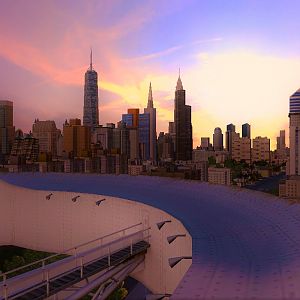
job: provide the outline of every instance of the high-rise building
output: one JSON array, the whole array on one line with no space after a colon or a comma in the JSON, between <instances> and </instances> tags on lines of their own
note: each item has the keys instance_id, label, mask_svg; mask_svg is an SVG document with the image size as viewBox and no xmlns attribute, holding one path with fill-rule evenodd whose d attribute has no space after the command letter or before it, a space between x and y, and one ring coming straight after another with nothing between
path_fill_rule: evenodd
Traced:
<instances>
[{"instance_id":1,"label":"high-rise building","mask_svg":"<svg viewBox=\"0 0 300 300\"><path fill-rule=\"evenodd\" d=\"M18 164L18 162L24 162L29 161L33 162L37 161L39 153L39 143L38 139L33 137L33 136L29 134L22 137L16 137L13 144L10 157L10 163L13 164Z\"/></svg>"},{"instance_id":2,"label":"high-rise building","mask_svg":"<svg viewBox=\"0 0 300 300\"><path fill-rule=\"evenodd\" d=\"M277 145L276 149L279 150L284 150L286 149L285 136L285 130L280 130L280 134L278 138L277 136Z\"/></svg>"},{"instance_id":3,"label":"high-rise building","mask_svg":"<svg viewBox=\"0 0 300 300\"><path fill-rule=\"evenodd\" d=\"M251 126L247 123L246 123L242 125L242 137L245 137L250 139L251 137Z\"/></svg>"},{"instance_id":4,"label":"high-rise building","mask_svg":"<svg viewBox=\"0 0 300 300\"><path fill-rule=\"evenodd\" d=\"M223 136L221 128L218 127L214 129L213 140L213 147L215 151L219 151L223 150Z\"/></svg>"},{"instance_id":5,"label":"high-rise building","mask_svg":"<svg viewBox=\"0 0 300 300\"><path fill-rule=\"evenodd\" d=\"M143 159L144 160L149 160L150 158L150 138L151 120L150 122L151 117L150 113L145 113L141 114L139 113L139 109L128 109L128 113L122 115L122 121L126 126L127 128L132 129L137 129L138 131L138 140L139 158ZM132 133L131 137L133 138L134 133ZM132 146L135 148L135 145Z\"/></svg>"},{"instance_id":6,"label":"high-rise building","mask_svg":"<svg viewBox=\"0 0 300 300\"><path fill-rule=\"evenodd\" d=\"M169 122L168 131L169 134L172 140L173 144L173 153L176 153L176 149L175 147L176 143L176 139L175 124L174 122Z\"/></svg>"},{"instance_id":7,"label":"high-rise building","mask_svg":"<svg viewBox=\"0 0 300 300\"><path fill-rule=\"evenodd\" d=\"M131 108L133 109L128 109L127 115L131 116L130 117L130 119L131 121L132 119L131 124L130 126L128 122L127 125L127 126L135 128L138 128L139 124L139 109L137 108Z\"/></svg>"},{"instance_id":8,"label":"high-rise building","mask_svg":"<svg viewBox=\"0 0 300 300\"><path fill-rule=\"evenodd\" d=\"M149 160L150 158L150 115L149 113L145 113L143 114L139 114L139 125L138 129L139 139L139 148L140 158L144 160Z\"/></svg>"},{"instance_id":9,"label":"high-rise building","mask_svg":"<svg viewBox=\"0 0 300 300\"><path fill-rule=\"evenodd\" d=\"M152 89L151 82L150 83L148 97L147 109L146 107L143 112L149 114L150 120L150 135L149 139L150 155L150 160L155 161L156 161L157 157L157 145L156 126L156 108L154 108L153 103Z\"/></svg>"},{"instance_id":10,"label":"high-rise building","mask_svg":"<svg viewBox=\"0 0 300 300\"><path fill-rule=\"evenodd\" d=\"M249 164L251 163L251 139L247 137L239 137L239 136L238 132L237 135L233 137L232 144L232 153L231 158L239 162L242 161L244 161Z\"/></svg>"},{"instance_id":11,"label":"high-rise building","mask_svg":"<svg viewBox=\"0 0 300 300\"><path fill-rule=\"evenodd\" d=\"M226 149L229 153L230 157L231 156L232 150L232 144L233 138L237 135L235 131L235 125L231 123L232 124L227 125L226 138Z\"/></svg>"},{"instance_id":12,"label":"high-rise building","mask_svg":"<svg viewBox=\"0 0 300 300\"><path fill-rule=\"evenodd\" d=\"M290 97L289 117L290 121L289 124L289 131L290 151L289 170L288 174L291 175L300 175L300 89L299 89Z\"/></svg>"},{"instance_id":13,"label":"high-rise building","mask_svg":"<svg viewBox=\"0 0 300 300\"><path fill-rule=\"evenodd\" d=\"M70 119L69 123L66 121L63 127L64 145L64 150L68 156L73 157L85 157L89 156L90 149L91 143L91 127L87 126L81 125L81 119Z\"/></svg>"},{"instance_id":14,"label":"high-rise building","mask_svg":"<svg viewBox=\"0 0 300 300\"><path fill-rule=\"evenodd\" d=\"M209 150L207 149L209 149L211 145L210 142L210 138L208 137L201 137L201 142L200 147L203 149Z\"/></svg>"},{"instance_id":15,"label":"high-rise building","mask_svg":"<svg viewBox=\"0 0 300 300\"><path fill-rule=\"evenodd\" d=\"M93 69L92 60L92 52L91 50L90 59L90 66L88 70L87 70L85 74L84 97L83 121L83 126L89 126L93 132L98 125L99 125L99 121L98 98L98 76L97 72Z\"/></svg>"},{"instance_id":16,"label":"high-rise building","mask_svg":"<svg viewBox=\"0 0 300 300\"><path fill-rule=\"evenodd\" d=\"M191 111L191 106L185 104L186 96L185 90L183 88L182 82L179 73L179 77L177 83L175 94L175 101L174 118L176 138L175 137L176 160L191 160L192 158L193 143L192 134Z\"/></svg>"},{"instance_id":17,"label":"high-rise building","mask_svg":"<svg viewBox=\"0 0 300 300\"><path fill-rule=\"evenodd\" d=\"M162 161L170 161L174 159L174 149L173 140L169 133L165 134L163 133L165 132L160 132L158 139L158 158Z\"/></svg>"},{"instance_id":18,"label":"high-rise building","mask_svg":"<svg viewBox=\"0 0 300 300\"><path fill-rule=\"evenodd\" d=\"M37 119L36 119L32 127L32 134L34 138L38 139L39 145L39 151L45 153L51 153L53 157L57 157L57 150L59 134L59 131L56 126L55 121L51 121L49 120L45 121L41 121Z\"/></svg>"},{"instance_id":19,"label":"high-rise building","mask_svg":"<svg viewBox=\"0 0 300 300\"><path fill-rule=\"evenodd\" d=\"M266 137L260 137L260 136L253 139L253 146L251 156L252 162L262 161L266 161L269 162L270 160L270 139Z\"/></svg>"},{"instance_id":20,"label":"high-rise building","mask_svg":"<svg viewBox=\"0 0 300 300\"><path fill-rule=\"evenodd\" d=\"M13 102L4 100L0 100L0 160L2 160L5 156L10 154L11 149L14 142L15 134L15 129L13 123Z\"/></svg>"}]
</instances>

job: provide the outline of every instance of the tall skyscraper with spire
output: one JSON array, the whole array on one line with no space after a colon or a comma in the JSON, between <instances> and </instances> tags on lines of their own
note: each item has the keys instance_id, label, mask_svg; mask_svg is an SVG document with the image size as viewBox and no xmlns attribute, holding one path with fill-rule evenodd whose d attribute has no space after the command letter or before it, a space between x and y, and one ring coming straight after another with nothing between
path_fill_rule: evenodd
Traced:
<instances>
[{"instance_id":1,"label":"tall skyscraper with spire","mask_svg":"<svg viewBox=\"0 0 300 300\"><path fill-rule=\"evenodd\" d=\"M87 70L85 74L84 97L83 121L83 125L91 127L92 132L99 124L99 120L98 99L98 76L97 72L93 69L92 55L92 51L91 49L90 56L90 66L88 70Z\"/></svg>"},{"instance_id":2,"label":"tall skyscraper with spire","mask_svg":"<svg viewBox=\"0 0 300 300\"><path fill-rule=\"evenodd\" d=\"M157 157L157 142L156 123L156 108L154 108L153 103L153 99L151 81L150 83L148 97L148 99L147 108L144 109L144 113L148 113L150 118L150 134L149 138L150 152L150 160L155 161L156 161Z\"/></svg>"},{"instance_id":3,"label":"tall skyscraper with spire","mask_svg":"<svg viewBox=\"0 0 300 300\"><path fill-rule=\"evenodd\" d=\"M174 112L175 134L175 142L176 160L192 160L192 149L193 145L192 134L191 111L191 106L185 104L185 95L186 97L185 91L183 87L180 75L180 69L179 72L179 76L177 82L175 94L175 107Z\"/></svg>"}]
</instances>

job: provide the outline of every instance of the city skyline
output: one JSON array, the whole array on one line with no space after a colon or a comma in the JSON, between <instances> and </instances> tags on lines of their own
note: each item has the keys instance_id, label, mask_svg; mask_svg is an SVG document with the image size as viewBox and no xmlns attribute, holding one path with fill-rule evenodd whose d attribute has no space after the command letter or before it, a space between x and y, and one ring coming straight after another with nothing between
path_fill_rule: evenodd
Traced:
<instances>
[{"instance_id":1,"label":"city skyline","mask_svg":"<svg viewBox=\"0 0 300 300\"><path fill-rule=\"evenodd\" d=\"M263 2L239 3L235 1L228 2L228 6L222 9L217 4L199 3L195 1L173 1L172 6L165 2L133 2L127 6L121 1L106 1L85 3L78 1L70 8L62 2L50 2L37 3L28 1L17 6L8 1L1 3L0 39L1 43L0 58L0 79L1 99L14 101L16 127L29 131L35 118L43 120L55 120L58 127L62 128L63 121L72 117L82 117L83 75L87 68L89 47L93 47L95 67L99 75L99 89L101 124L112 122L117 123L128 108L143 108L147 102L148 86L151 80L153 87L153 96L157 111L157 133L163 131L167 132L168 122L173 120L173 109L174 93L178 67L182 69L181 75L187 92L187 104L192 105L192 115L194 147L200 144L200 137L212 135L215 127L221 127L224 133L227 124L234 123L239 129L244 122L252 125L252 136L269 136L274 150L278 133L282 129L288 129L288 98L300 87L300 63L299 56L300 46L296 38L298 23L296 16L298 2L290 1L291 6L284 3ZM265 24L265 17L270 17L270 23ZM179 23L170 22L177 17ZM32 25L27 22L30 17Z\"/></svg>"}]
</instances>

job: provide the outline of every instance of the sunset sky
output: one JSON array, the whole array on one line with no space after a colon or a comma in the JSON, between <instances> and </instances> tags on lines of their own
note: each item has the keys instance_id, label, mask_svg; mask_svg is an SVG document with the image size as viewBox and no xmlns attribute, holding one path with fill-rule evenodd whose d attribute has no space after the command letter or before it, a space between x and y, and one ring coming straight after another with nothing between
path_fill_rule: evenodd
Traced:
<instances>
[{"instance_id":1,"label":"sunset sky","mask_svg":"<svg viewBox=\"0 0 300 300\"><path fill-rule=\"evenodd\" d=\"M29 132L35 118L55 120L60 129L65 119L76 117L82 118L84 74L89 64L89 48L93 48L95 68L99 77L99 97L100 123L117 122L128 108L142 108L146 106L149 82L152 82L154 101L158 114L158 132L167 130L168 124L173 118L174 92L180 66L183 85L187 94L187 104L192 105L192 115L194 146L198 145L201 136L212 136L214 127L221 127L224 132L226 124L234 123L240 133L242 122L252 124L252 136L267 136L271 138L273 147L280 129L288 129L288 106L289 96L300 87L300 1L282 1L254 0L248 1L212 0L155 0L151 1L133 0L62 1L10 0L0 0L0 99L14 101L15 126Z\"/></svg>"}]
</instances>

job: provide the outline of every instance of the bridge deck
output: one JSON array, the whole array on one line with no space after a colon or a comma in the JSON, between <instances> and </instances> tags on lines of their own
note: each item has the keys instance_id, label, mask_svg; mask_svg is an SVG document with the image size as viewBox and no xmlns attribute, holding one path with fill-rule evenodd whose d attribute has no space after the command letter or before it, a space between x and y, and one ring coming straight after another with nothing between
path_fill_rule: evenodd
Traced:
<instances>
[{"instance_id":1,"label":"bridge deck","mask_svg":"<svg viewBox=\"0 0 300 300\"><path fill-rule=\"evenodd\" d=\"M128 199L148 204L164 210L183 222L193 239L193 262L190 269L174 293L171 299L300 299L300 205L289 205L277 197L243 189L212 185L204 183L149 177L109 176L68 174L45 174L41 175L15 174L8 174L0 177L10 183L34 189L59 190L107 195Z\"/></svg>"}]
</instances>

